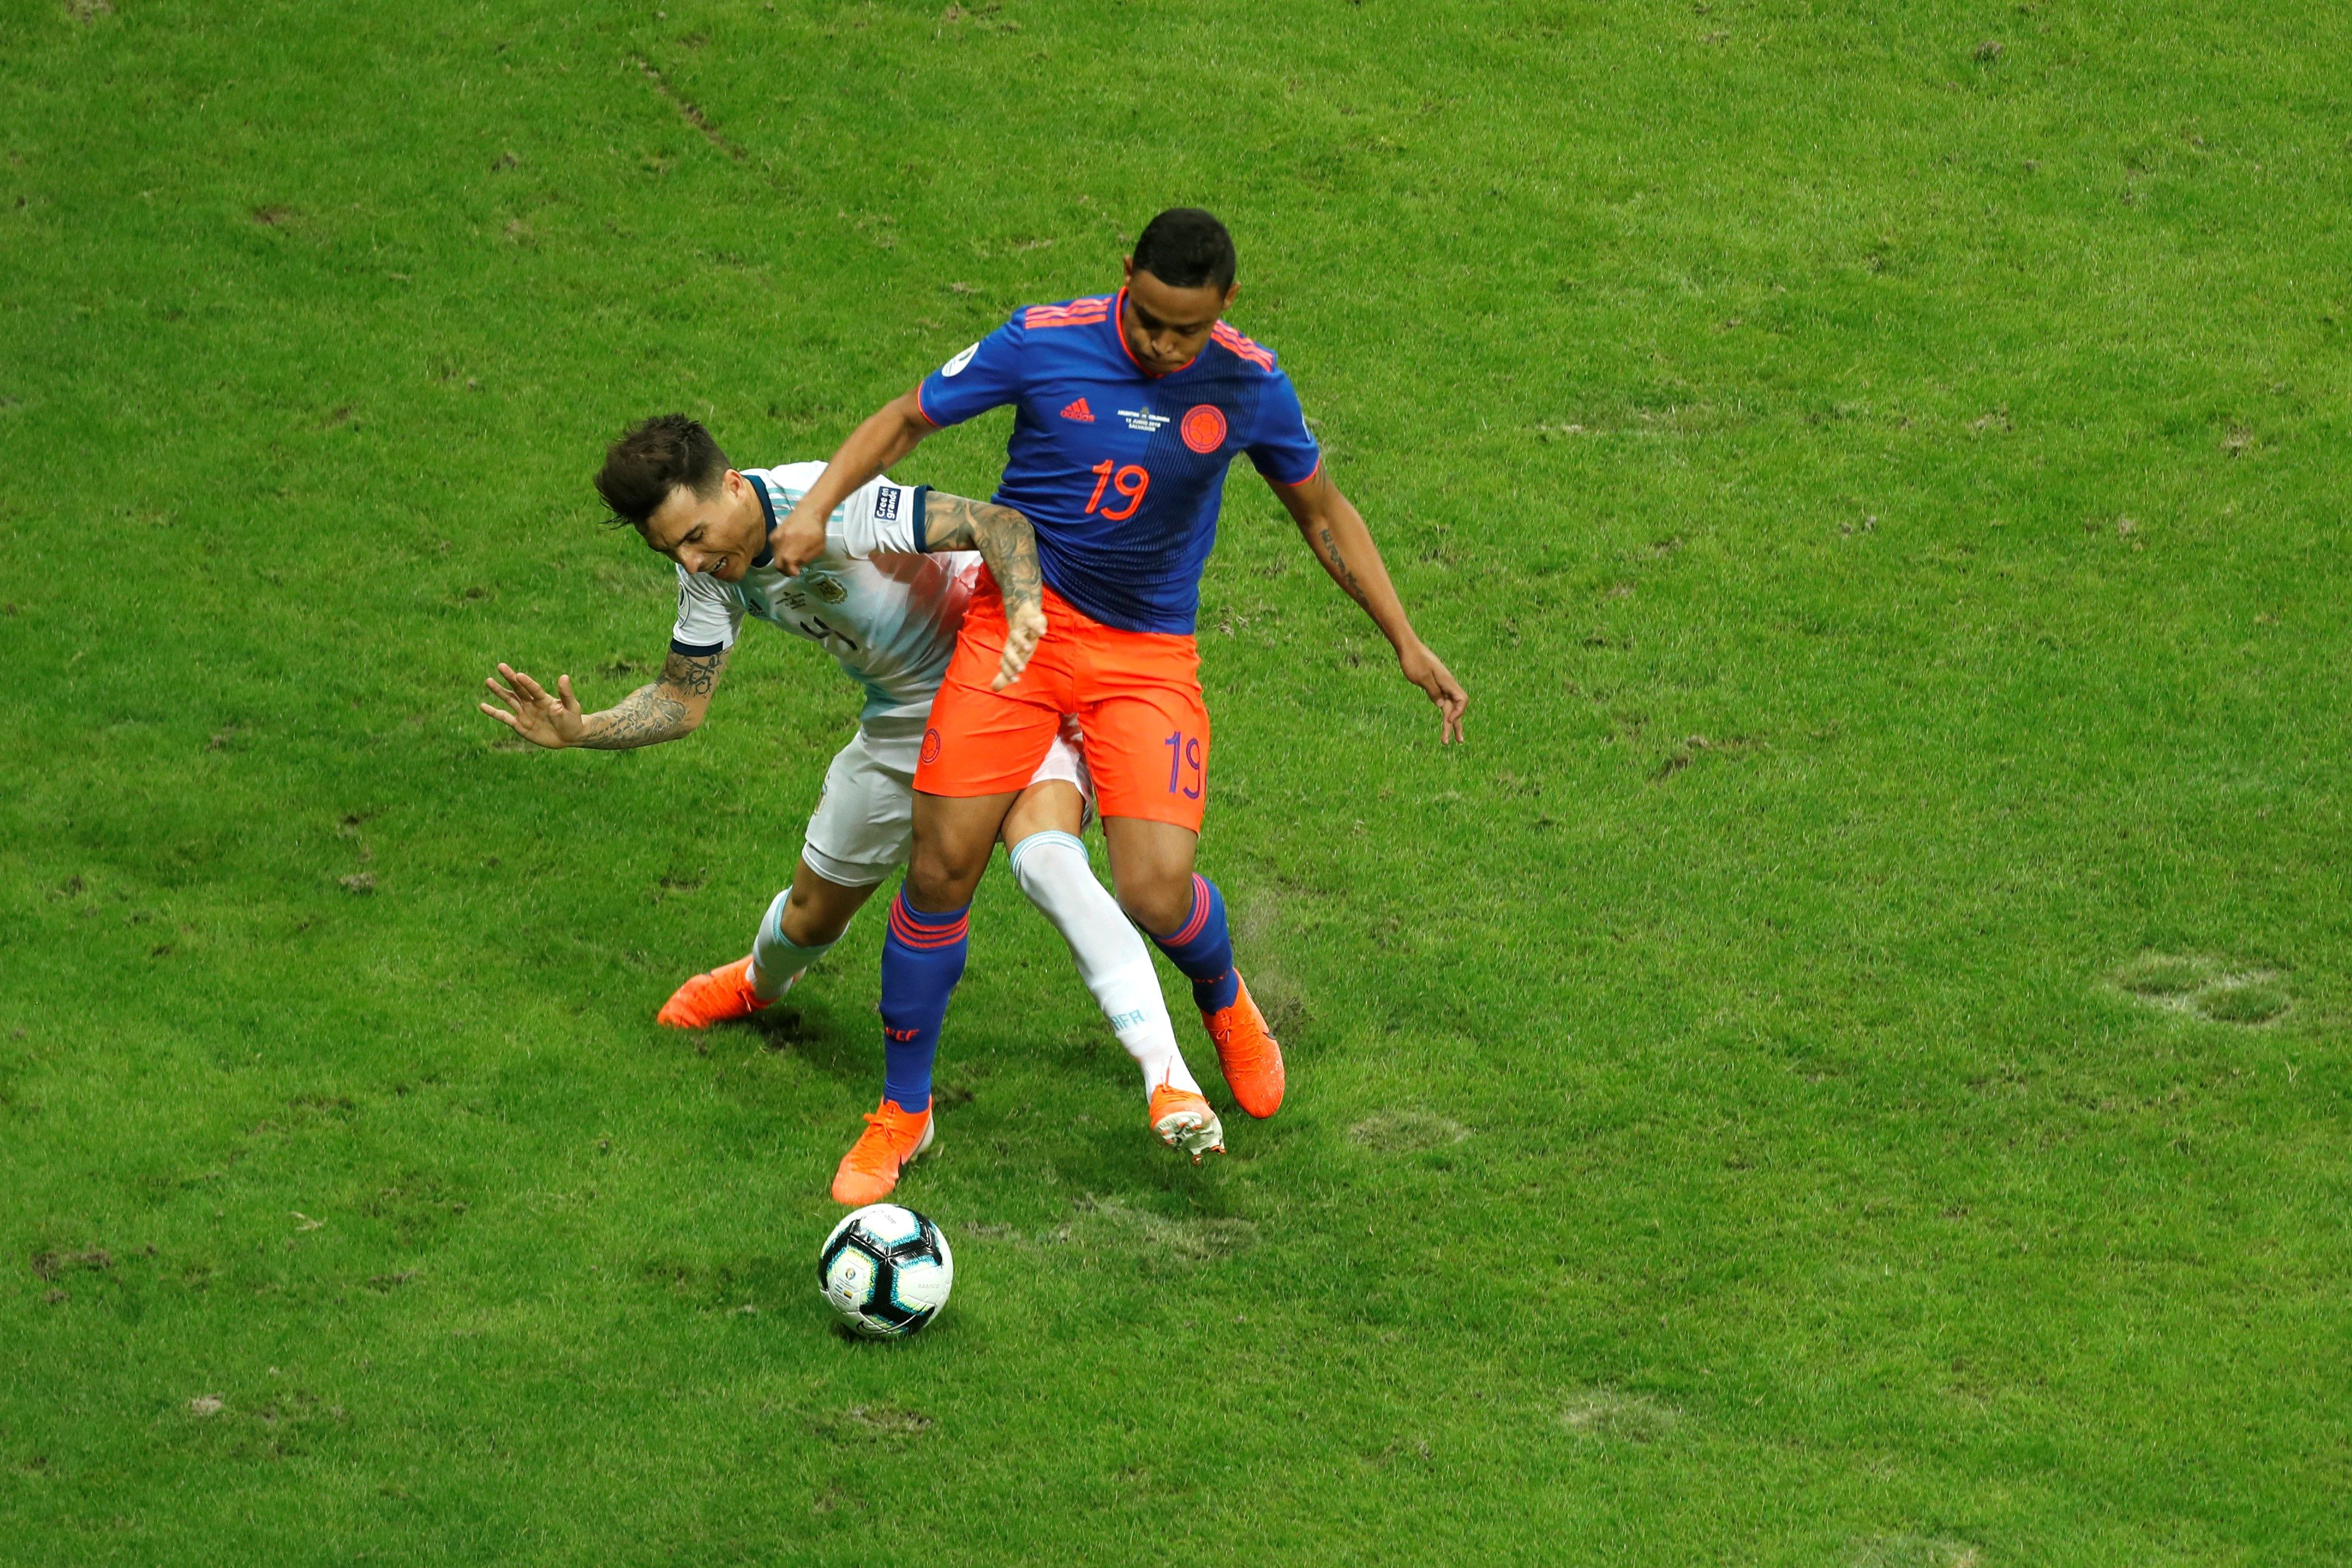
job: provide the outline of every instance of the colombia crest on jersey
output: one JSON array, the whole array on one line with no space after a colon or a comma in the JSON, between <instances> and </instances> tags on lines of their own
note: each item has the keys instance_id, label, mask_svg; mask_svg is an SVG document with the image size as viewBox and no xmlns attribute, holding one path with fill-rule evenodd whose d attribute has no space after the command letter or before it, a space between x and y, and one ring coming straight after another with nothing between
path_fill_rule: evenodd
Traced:
<instances>
[{"instance_id":1,"label":"colombia crest on jersey","mask_svg":"<svg viewBox=\"0 0 2352 1568\"><path fill-rule=\"evenodd\" d=\"M1180 370L1152 377L1135 362L1118 328L1122 293L1026 308L923 381L917 395L926 418L942 427L1010 403L1017 414L995 502L1022 510L1034 527L1045 581L1074 605L1107 626L1139 632L1187 634L1194 628L1201 571L1213 546L1224 475L1234 455L1245 453L1267 479L1292 486L1313 477L1321 458L1293 388L1271 353L1220 321L1199 355Z\"/></svg>"}]
</instances>

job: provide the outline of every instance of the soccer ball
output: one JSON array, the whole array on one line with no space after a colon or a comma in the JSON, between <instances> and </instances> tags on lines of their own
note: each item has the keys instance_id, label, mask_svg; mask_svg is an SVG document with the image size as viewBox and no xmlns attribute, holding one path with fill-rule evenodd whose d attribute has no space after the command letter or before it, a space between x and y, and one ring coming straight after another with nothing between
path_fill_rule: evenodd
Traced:
<instances>
[{"instance_id":1,"label":"soccer ball","mask_svg":"<svg viewBox=\"0 0 2352 1568\"><path fill-rule=\"evenodd\" d=\"M868 1338L903 1338L919 1331L946 1305L953 1280L953 1262L948 1243L935 1224L908 1209L885 1202L860 1208L844 1218L825 1239L818 1261L818 1283L828 1304L852 1331Z\"/></svg>"}]
</instances>

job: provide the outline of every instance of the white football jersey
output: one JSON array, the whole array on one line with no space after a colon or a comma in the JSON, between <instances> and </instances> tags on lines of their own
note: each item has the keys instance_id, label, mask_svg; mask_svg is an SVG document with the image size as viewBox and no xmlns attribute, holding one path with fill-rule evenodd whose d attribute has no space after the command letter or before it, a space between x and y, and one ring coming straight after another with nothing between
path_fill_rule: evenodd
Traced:
<instances>
[{"instance_id":1,"label":"white football jersey","mask_svg":"<svg viewBox=\"0 0 2352 1568\"><path fill-rule=\"evenodd\" d=\"M976 552L921 554L923 515L928 486L898 486L885 477L856 489L828 519L825 552L797 576L785 576L764 549L740 584L678 568L678 609L671 644L674 651L702 658L734 645L746 613L823 646L866 691L861 720L926 715L950 660L982 560ZM743 472L759 495L772 530L825 470L823 462L805 462Z\"/></svg>"}]
</instances>

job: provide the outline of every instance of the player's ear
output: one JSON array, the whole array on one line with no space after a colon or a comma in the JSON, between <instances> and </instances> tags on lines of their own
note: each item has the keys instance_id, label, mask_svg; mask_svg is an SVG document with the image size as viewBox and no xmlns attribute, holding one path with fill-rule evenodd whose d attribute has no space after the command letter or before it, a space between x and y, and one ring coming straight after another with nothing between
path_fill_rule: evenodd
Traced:
<instances>
[{"instance_id":1,"label":"player's ear","mask_svg":"<svg viewBox=\"0 0 2352 1568\"><path fill-rule=\"evenodd\" d=\"M1133 256L1129 255L1124 258L1122 262L1123 275L1123 282L1131 284L1135 270Z\"/></svg>"},{"instance_id":2,"label":"player's ear","mask_svg":"<svg viewBox=\"0 0 2352 1568\"><path fill-rule=\"evenodd\" d=\"M1225 290L1221 311L1229 310L1239 290L1239 281L1235 280L1228 285Z\"/></svg>"}]
</instances>

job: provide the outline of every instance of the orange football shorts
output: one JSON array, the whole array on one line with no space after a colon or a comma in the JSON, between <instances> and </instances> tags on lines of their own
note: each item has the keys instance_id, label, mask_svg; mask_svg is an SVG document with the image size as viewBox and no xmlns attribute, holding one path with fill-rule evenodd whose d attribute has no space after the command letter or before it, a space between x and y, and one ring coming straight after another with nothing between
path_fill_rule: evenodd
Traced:
<instances>
[{"instance_id":1,"label":"orange football shorts","mask_svg":"<svg viewBox=\"0 0 2352 1568\"><path fill-rule=\"evenodd\" d=\"M1077 720L1100 815L1171 822L1199 831L1205 804L1211 728L1198 678L1198 649L1192 635L1136 632L1108 626L1077 610L1048 586L1043 597L1047 627L1021 679L1002 693L991 689L1008 632L1000 592L983 570L963 621L954 654L931 709L913 786L919 792L961 798L1020 791L1030 782L1067 714Z\"/></svg>"}]
</instances>

